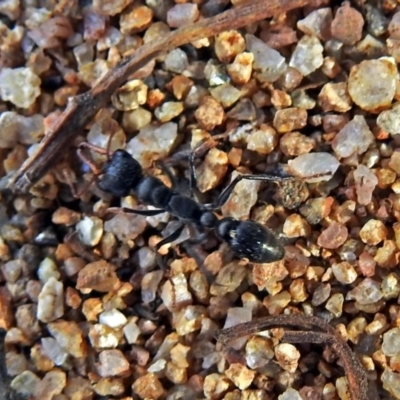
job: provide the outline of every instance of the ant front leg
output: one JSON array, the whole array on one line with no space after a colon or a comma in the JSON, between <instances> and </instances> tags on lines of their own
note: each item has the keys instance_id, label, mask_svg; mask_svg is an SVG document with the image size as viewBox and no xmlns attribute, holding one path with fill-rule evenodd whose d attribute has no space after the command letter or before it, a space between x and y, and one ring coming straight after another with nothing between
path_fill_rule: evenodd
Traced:
<instances>
[{"instance_id":1,"label":"ant front leg","mask_svg":"<svg viewBox=\"0 0 400 400\"><path fill-rule=\"evenodd\" d=\"M265 174L255 174L257 175L249 174L243 174L235 177L229 185L223 190L214 203L204 205L207 210L218 210L226 203L228 199L235 187L240 181L245 180L263 181L274 182L281 182L285 181L294 180L295 178L291 176L285 177L275 175Z\"/></svg>"},{"instance_id":2,"label":"ant front leg","mask_svg":"<svg viewBox=\"0 0 400 400\"><path fill-rule=\"evenodd\" d=\"M157 262L161 269L166 269L166 266L162 259L161 254L157 251L164 245L172 242L179 238L184 228L184 224L180 224L180 225L173 233L168 236L164 238L153 247L153 249L156 254ZM113 213L121 213L119 212L130 213L145 216L153 216L158 215L165 212L165 210L158 210L160 209L152 210L144 210L132 209L124 207L111 207L106 211Z\"/></svg>"},{"instance_id":3,"label":"ant front leg","mask_svg":"<svg viewBox=\"0 0 400 400\"><path fill-rule=\"evenodd\" d=\"M153 251L155 252L158 265L162 270L166 270L167 266L164 262L163 258L159 252L160 249L163 245L168 244L178 239L182 232L184 228L184 224L181 224L173 233L163 239L159 242L153 247Z\"/></svg>"}]
</instances>

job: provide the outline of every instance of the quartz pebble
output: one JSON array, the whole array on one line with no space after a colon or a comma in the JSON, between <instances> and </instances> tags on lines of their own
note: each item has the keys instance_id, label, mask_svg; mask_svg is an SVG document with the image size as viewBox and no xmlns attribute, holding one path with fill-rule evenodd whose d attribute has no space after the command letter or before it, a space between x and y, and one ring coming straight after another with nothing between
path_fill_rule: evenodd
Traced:
<instances>
[{"instance_id":1,"label":"quartz pebble","mask_svg":"<svg viewBox=\"0 0 400 400\"><path fill-rule=\"evenodd\" d=\"M197 4L187 3L180 3L182 4L177 4L171 8L169 10L167 14L167 22L170 27L177 28L190 24L196 21L199 16L199 12Z\"/></svg>"},{"instance_id":2,"label":"quartz pebble","mask_svg":"<svg viewBox=\"0 0 400 400\"><path fill-rule=\"evenodd\" d=\"M184 72L187 68L189 64L187 55L184 51L179 48L177 48L168 53L164 61L166 69L172 72L179 73L180 73Z\"/></svg>"},{"instance_id":3,"label":"quartz pebble","mask_svg":"<svg viewBox=\"0 0 400 400\"><path fill-rule=\"evenodd\" d=\"M253 53L248 52L244 52L237 55L232 63L228 64L226 68L229 75L233 81L237 84L245 84L250 80L252 71L252 66L254 59Z\"/></svg>"},{"instance_id":4,"label":"quartz pebble","mask_svg":"<svg viewBox=\"0 0 400 400\"><path fill-rule=\"evenodd\" d=\"M276 147L278 143L278 134L275 129L268 125L262 124L259 129L254 130L247 136L246 140L248 144L247 147L250 150L252 150L262 154L270 154Z\"/></svg>"},{"instance_id":5,"label":"quartz pebble","mask_svg":"<svg viewBox=\"0 0 400 400\"><path fill-rule=\"evenodd\" d=\"M387 132L391 135L395 137L394 135L400 134L400 103L395 103L387 110L382 111L379 115L377 119L377 125L382 129Z\"/></svg>"},{"instance_id":6,"label":"quartz pebble","mask_svg":"<svg viewBox=\"0 0 400 400\"><path fill-rule=\"evenodd\" d=\"M297 214L291 214L286 220L283 227L283 232L286 236L290 238L303 236L305 237L309 236L311 232L311 228L307 221Z\"/></svg>"},{"instance_id":7,"label":"quartz pebble","mask_svg":"<svg viewBox=\"0 0 400 400\"><path fill-rule=\"evenodd\" d=\"M298 361L300 358L300 352L296 348L296 347L291 344L287 343L281 343L274 348L275 356L281 368L289 372L293 373L297 370Z\"/></svg>"},{"instance_id":8,"label":"quartz pebble","mask_svg":"<svg viewBox=\"0 0 400 400\"><path fill-rule=\"evenodd\" d=\"M37 313L37 317L39 321L46 322L50 322L55 320L61 317L64 313L64 291L62 282L58 281L54 277L50 277L43 286L38 298Z\"/></svg>"},{"instance_id":9,"label":"quartz pebble","mask_svg":"<svg viewBox=\"0 0 400 400\"><path fill-rule=\"evenodd\" d=\"M224 110L221 104L217 100L210 96L205 96L201 98L199 106L195 112L195 117L199 124L201 128L207 130L211 130L222 123L224 115Z\"/></svg>"},{"instance_id":10,"label":"quartz pebble","mask_svg":"<svg viewBox=\"0 0 400 400\"><path fill-rule=\"evenodd\" d=\"M289 66L295 68L302 73L303 76L306 76L317 70L323 63L323 47L320 42L318 38L314 36L304 35L298 42L295 49L292 54L290 59Z\"/></svg>"},{"instance_id":11,"label":"quartz pebble","mask_svg":"<svg viewBox=\"0 0 400 400\"><path fill-rule=\"evenodd\" d=\"M121 351L117 349L113 349L109 350L104 350L99 353L99 358L98 371L101 377L113 377L119 375L125 375L130 373L130 367L129 363Z\"/></svg>"},{"instance_id":12,"label":"quartz pebble","mask_svg":"<svg viewBox=\"0 0 400 400\"><path fill-rule=\"evenodd\" d=\"M331 35L331 31L330 27L333 17L331 8L320 8L309 13L306 18L298 21L297 24L298 29L304 33L311 36L315 36L319 39L323 41L330 39Z\"/></svg>"},{"instance_id":13,"label":"quartz pebble","mask_svg":"<svg viewBox=\"0 0 400 400\"><path fill-rule=\"evenodd\" d=\"M142 80L135 79L128 82L122 86L112 95L111 99L113 104L118 110L125 111L129 111L137 109L141 105L145 103L147 99L148 87L144 84Z\"/></svg>"},{"instance_id":14,"label":"quartz pebble","mask_svg":"<svg viewBox=\"0 0 400 400\"><path fill-rule=\"evenodd\" d=\"M254 58L253 66L255 70L260 71L260 72L257 76L260 81L265 82L275 82L283 73L286 68L285 58L277 51L271 48L261 40L252 35L248 34L246 36L246 47L247 51L253 54Z\"/></svg>"},{"instance_id":15,"label":"quartz pebble","mask_svg":"<svg viewBox=\"0 0 400 400\"><path fill-rule=\"evenodd\" d=\"M315 140L302 134L296 131L294 132L289 132L283 135L280 140L280 148L285 155L292 156L297 156L308 153L315 147Z\"/></svg>"},{"instance_id":16,"label":"quartz pebble","mask_svg":"<svg viewBox=\"0 0 400 400\"><path fill-rule=\"evenodd\" d=\"M367 167L361 164L360 163L354 172L354 178L356 186L357 200L362 205L366 205L370 204L372 197L373 192L378 183L378 179L374 173Z\"/></svg>"},{"instance_id":17,"label":"quartz pebble","mask_svg":"<svg viewBox=\"0 0 400 400\"><path fill-rule=\"evenodd\" d=\"M114 309L107 311L103 311L99 316L99 322L102 324L109 326L109 327L114 329L118 329L124 326L127 322L127 320L125 316L120 311L116 309Z\"/></svg>"},{"instance_id":18,"label":"quartz pebble","mask_svg":"<svg viewBox=\"0 0 400 400\"><path fill-rule=\"evenodd\" d=\"M317 152L319 153L313 153L303 154L288 162L291 172L295 175L307 179L308 182L317 182L330 179L339 167L340 163L336 158L329 153Z\"/></svg>"},{"instance_id":19,"label":"quartz pebble","mask_svg":"<svg viewBox=\"0 0 400 400\"><path fill-rule=\"evenodd\" d=\"M51 335L56 339L57 343L71 355L78 358L86 356L85 347L85 343L83 337L83 333L77 323L73 321L58 320L48 324L48 329Z\"/></svg>"},{"instance_id":20,"label":"quartz pebble","mask_svg":"<svg viewBox=\"0 0 400 400\"><path fill-rule=\"evenodd\" d=\"M36 385L40 382L40 378L30 370L27 370L18 375L12 380L10 385L12 389L13 389L18 393L24 396L33 396Z\"/></svg>"},{"instance_id":21,"label":"quartz pebble","mask_svg":"<svg viewBox=\"0 0 400 400\"><path fill-rule=\"evenodd\" d=\"M210 89L210 93L225 109L231 106L239 99L241 95L241 91L228 83L224 83L226 84L220 85L215 88Z\"/></svg>"},{"instance_id":22,"label":"quartz pebble","mask_svg":"<svg viewBox=\"0 0 400 400\"><path fill-rule=\"evenodd\" d=\"M197 171L197 186L199 190L203 193L216 187L220 184L226 173L228 168L228 157L226 153L213 147L207 154L201 166Z\"/></svg>"},{"instance_id":23,"label":"quartz pebble","mask_svg":"<svg viewBox=\"0 0 400 400\"><path fill-rule=\"evenodd\" d=\"M40 94L40 89L41 79L29 68L20 67L15 69L3 68L0 73L0 97L5 101L9 101L18 107L23 108L29 108Z\"/></svg>"},{"instance_id":24,"label":"quartz pebble","mask_svg":"<svg viewBox=\"0 0 400 400\"><path fill-rule=\"evenodd\" d=\"M85 245L93 247L97 245L100 241L103 234L103 221L99 218L94 216L90 217L86 216L76 226L77 231L80 239Z\"/></svg>"},{"instance_id":25,"label":"quartz pebble","mask_svg":"<svg viewBox=\"0 0 400 400\"><path fill-rule=\"evenodd\" d=\"M400 398L400 374L392 371L388 368L385 368L383 374L382 372L381 379L383 384L383 388L396 398Z\"/></svg>"},{"instance_id":26,"label":"quartz pebble","mask_svg":"<svg viewBox=\"0 0 400 400\"><path fill-rule=\"evenodd\" d=\"M332 148L338 156L344 158L356 154L360 155L366 152L371 144L374 142L374 137L363 116L356 115L353 119L344 126L336 135L332 142Z\"/></svg>"},{"instance_id":27,"label":"quartz pebble","mask_svg":"<svg viewBox=\"0 0 400 400\"><path fill-rule=\"evenodd\" d=\"M113 16L122 12L124 8L128 6L132 1L133 0L117 0L110 3L106 0L93 0L93 6L92 4L94 11L95 11L102 15L106 15Z\"/></svg>"},{"instance_id":28,"label":"quartz pebble","mask_svg":"<svg viewBox=\"0 0 400 400\"><path fill-rule=\"evenodd\" d=\"M161 159L167 156L173 147L177 138L178 130L177 124L173 122L168 122L157 127L150 124L144 128L127 144L126 149L141 165L144 168L149 168L154 160ZM134 232L141 233L144 227L139 219L129 220L125 214L126 223L124 225L126 225L126 230ZM139 229L131 225L133 224L140 225ZM120 218L118 224L120 225L118 229L120 229L122 220ZM118 235L118 231L116 231L117 237Z\"/></svg>"},{"instance_id":29,"label":"quartz pebble","mask_svg":"<svg viewBox=\"0 0 400 400\"><path fill-rule=\"evenodd\" d=\"M217 373L213 373L206 376L204 380L204 387L203 389L205 397L209 399L214 399L221 398L228 389L230 385L228 378L224 376Z\"/></svg>"},{"instance_id":30,"label":"quartz pebble","mask_svg":"<svg viewBox=\"0 0 400 400\"><path fill-rule=\"evenodd\" d=\"M104 261L98 261L86 265L83 269L79 270L78 277L76 288L79 289L93 289L102 292L109 292L115 290L119 288L121 284L115 272L115 268L110 264Z\"/></svg>"},{"instance_id":31,"label":"quartz pebble","mask_svg":"<svg viewBox=\"0 0 400 400\"><path fill-rule=\"evenodd\" d=\"M144 399L149 398L156 400L160 399L164 393L164 389L161 383L155 374L151 373L148 373L136 379L132 386L133 392L137 394L140 398Z\"/></svg>"},{"instance_id":32,"label":"quartz pebble","mask_svg":"<svg viewBox=\"0 0 400 400\"><path fill-rule=\"evenodd\" d=\"M248 388L251 384L257 372L251 370L240 364L231 364L225 372L226 376L241 390Z\"/></svg>"},{"instance_id":33,"label":"quartz pebble","mask_svg":"<svg viewBox=\"0 0 400 400\"><path fill-rule=\"evenodd\" d=\"M234 57L243 52L246 46L245 41L242 35L237 31L233 30L224 32L218 35L215 40L215 51L217 56L220 61L226 63L232 61Z\"/></svg>"},{"instance_id":34,"label":"quartz pebble","mask_svg":"<svg viewBox=\"0 0 400 400\"><path fill-rule=\"evenodd\" d=\"M347 85L343 82L338 83L328 83L324 85L320 92L318 96L318 105L322 108L324 112L333 111L339 112L343 113L351 109L352 104L351 99L347 91Z\"/></svg>"},{"instance_id":35,"label":"quartz pebble","mask_svg":"<svg viewBox=\"0 0 400 400\"><path fill-rule=\"evenodd\" d=\"M279 394L278 400L302 400L303 398L298 391L292 388L289 388L285 390L285 392L280 395Z\"/></svg>"},{"instance_id":36,"label":"quartz pebble","mask_svg":"<svg viewBox=\"0 0 400 400\"><path fill-rule=\"evenodd\" d=\"M260 181L250 180L242 180L236 184L228 199L221 209L223 215L239 219L243 218L248 217L251 207L257 202L258 194L257 195L260 185ZM238 174L237 172L234 172L231 177L231 180L235 179Z\"/></svg>"},{"instance_id":37,"label":"quartz pebble","mask_svg":"<svg viewBox=\"0 0 400 400\"><path fill-rule=\"evenodd\" d=\"M44 121L43 117L37 114L30 116L24 116L12 111L5 111L0 114L0 148L12 148L18 144L16 143L29 144L34 144L44 135Z\"/></svg>"},{"instance_id":38,"label":"quartz pebble","mask_svg":"<svg viewBox=\"0 0 400 400\"><path fill-rule=\"evenodd\" d=\"M383 337L382 348L383 353L387 356L394 356L400 352L400 329L396 327L384 333Z\"/></svg>"},{"instance_id":39,"label":"quartz pebble","mask_svg":"<svg viewBox=\"0 0 400 400\"><path fill-rule=\"evenodd\" d=\"M58 369L53 369L45 374L42 380L36 384L34 394L34 398L45 400L52 400L55 396L60 394L63 390L66 385L67 378L65 372Z\"/></svg>"},{"instance_id":40,"label":"quartz pebble","mask_svg":"<svg viewBox=\"0 0 400 400\"><path fill-rule=\"evenodd\" d=\"M347 299L355 299L359 304L364 305L372 304L378 302L383 296L382 292L381 292L379 283L374 280L370 278L366 278L360 282L356 287L347 294Z\"/></svg>"},{"instance_id":41,"label":"quartz pebble","mask_svg":"<svg viewBox=\"0 0 400 400\"><path fill-rule=\"evenodd\" d=\"M154 112L155 117L161 122L167 122L178 116L182 113L184 109L183 104L182 102L176 102L170 101L172 102L167 102L163 103L160 107L156 108Z\"/></svg>"},{"instance_id":42,"label":"quartz pebble","mask_svg":"<svg viewBox=\"0 0 400 400\"><path fill-rule=\"evenodd\" d=\"M366 60L351 68L348 80L348 90L353 102L363 109L372 112L376 113L390 106L396 91L396 83L398 79L398 74L396 66L391 60L385 59L379 59L377 60ZM371 76L380 76L382 79L371 79Z\"/></svg>"},{"instance_id":43,"label":"quartz pebble","mask_svg":"<svg viewBox=\"0 0 400 400\"><path fill-rule=\"evenodd\" d=\"M364 225L360 231L360 237L365 244L372 245L377 245L387 237L388 231L386 227L382 221L371 219Z\"/></svg>"},{"instance_id":44,"label":"quartz pebble","mask_svg":"<svg viewBox=\"0 0 400 400\"><path fill-rule=\"evenodd\" d=\"M307 121L307 111L303 109L296 107L289 107L289 108L278 110L275 114L273 122L273 125L279 133L284 133L297 130L302 128L306 125Z\"/></svg>"}]
</instances>

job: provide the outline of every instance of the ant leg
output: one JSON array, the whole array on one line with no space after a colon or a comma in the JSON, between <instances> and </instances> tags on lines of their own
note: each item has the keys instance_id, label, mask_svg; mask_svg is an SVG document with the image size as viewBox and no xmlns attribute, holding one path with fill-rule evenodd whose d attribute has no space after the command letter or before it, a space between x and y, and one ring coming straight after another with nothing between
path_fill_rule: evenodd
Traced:
<instances>
[{"instance_id":1,"label":"ant leg","mask_svg":"<svg viewBox=\"0 0 400 400\"><path fill-rule=\"evenodd\" d=\"M189 168L190 172L189 183L190 192L192 195L197 188L197 174L195 168L195 159L203 154L208 151L217 146L219 140L224 139L229 135L229 131L222 134L212 136L204 140L199 142L190 153L189 158Z\"/></svg>"},{"instance_id":2,"label":"ant leg","mask_svg":"<svg viewBox=\"0 0 400 400\"><path fill-rule=\"evenodd\" d=\"M154 210L146 210L132 209L125 207L111 207L107 209L107 212L116 214L121 212L126 213L131 213L144 216L154 216L166 212L165 210L156 209Z\"/></svg>"},{"instance_id":3,"label":"ant leg","mask_svg":"<svg viewBox=\"0 0 400 400\"><path fill-rule=\"evenodd\" d=\"M97 176L101 174L101 170L95 165L92 159L88 157L83 153L82 149L78 148L77 153L78 156L81 160L84 163L89 167L95 176Z\"/></svg>"},{"instance_id":4,"label":"ant leg","mask_svg":"<svg viewBox=\"0 0 400 400\"><path fill-rule=\"evenodd\" d=\"M89 166L93 174L93 176L85 183L81 189L77 190L76 186L73 182L70 175L64 172L64 175L67 181L67 183L71 190L71 192L74 198L79 198L88 190L92 183L96 181L97 177L101 174L101 172L91 159L84 155L81 149L78 149L77 154L80 159L84 163Z\"/></svg>"},{"instance_id":5,"label":"ant leg","mask_svg":"<svg viewBox=\"0 0 400 400\"><path fill-rule=\"evenodd\" d=\"M173 189L176 189L178 186L177 181L175 176L171 171L169 167L161 160L157 160L156 159L155 164L159 166L159 167L166 176L167 176L171 183Z\"/></svg>"},{"instance_id":6,"label":"ant leg","mask_svg":"<svg viewBox=\"0 0 400 400\"><path fill-rule=\"evenodd\" d=\"M71 191L72 194L74 198L80 198L89 188L92 184L92 183L96 181L97 177L98 176L94 175L77 191L76 185L69 179L71 177L66 176L66 177L68 181L68 186L70 187Z\"/></svg>"},{"instance_id":7,"label":"ant leg","mask_svg":"<svg viewBox=\"0 0 400 400\"><path fill-rule=\"evenodd\" d=\"M154 251L156 255L157 263L162 270L166 270L167 266L164 262L162 257L158 250L164 245L172 242L179 238L184 228L185 227L182 223L174 232L159 242L153 247L153 251Z\"/></svg>"},{"instance_id":8,"label":"ant leg","mask_svg":"<svg viewBox=\"0 0 400 400\"><path fill-rule=\"evenodd\" d=\"M276 182L280 182L293 180L297 178L290 176L284 177L275 175L263 174L259 174L255 175L251 174L243 174L235 177L229 185L223 190L214 203L209 204L205 204L204 207L208 210L216 210L221 208L225 204L237 183L238 183L242 180L250 180Z\"/></svg>"},{"instance_id":9,"label":"ant leg","mask_svg":"<svg viewBox=\"0 0 400 400\"><path fill-rule=\"evenodd\" d=\"M83 148L87 148L93 151L103 155L108 155L108 149L109 148L105 149L99 146L94 145L88 142L83 142L79 144L79 148L80 150Z\"/></svg>"},{"instance_id":10,"label":"ant leg","mask_svg":"<svg viewBox=\"0 0 400 400\"><path fill-rule=\"evenodd\" d=\"M172 242L179 238L185 226L184 224L181 224L174 232L156 244L153 249L156 252L164 245Z\"/></svg>"}]
</instances>

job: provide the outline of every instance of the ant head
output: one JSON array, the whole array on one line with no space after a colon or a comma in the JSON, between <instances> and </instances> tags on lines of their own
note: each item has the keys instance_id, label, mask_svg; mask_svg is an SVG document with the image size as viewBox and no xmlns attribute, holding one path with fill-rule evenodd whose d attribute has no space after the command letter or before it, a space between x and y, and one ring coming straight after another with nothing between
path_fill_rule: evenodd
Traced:
<instances>
[{"instance_id":1,"label":"ant head","mask_svg":"<svg viewBox=\"0 0 400 400\"><path fill-rule=\"evenodd\" d=\"M138 162L127 152L125 150L119 149L114 152L104 165L102 175L99 179L99 187L104 191L112 194L118 197L123 197L128 195L132 189L142 177L142 168Z\"/></svg>"}]
</instances>

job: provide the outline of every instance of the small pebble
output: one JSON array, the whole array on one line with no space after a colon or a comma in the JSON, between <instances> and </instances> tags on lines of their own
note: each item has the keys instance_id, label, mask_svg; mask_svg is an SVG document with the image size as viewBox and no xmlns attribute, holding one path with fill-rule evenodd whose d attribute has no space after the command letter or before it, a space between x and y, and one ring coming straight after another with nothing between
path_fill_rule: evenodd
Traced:
<instances>
[{"instance_id":1,"label":"small pebble","mask_svg":"<svg viewBox=\"0 0 400 400\"><path fill-rule=\"evenodd\" d=\"M253 66L255 70L260 71L258 79L263 82L274 82L282 75L286 67L285 58L277 51L271 48L261 40L252 35L248 34L246 36L246 48L248 52L253 54L254 58Z\"/></svg>"},{"instance_id":2,"label":"small pebble","mask_svg":"<svg viewBox=\"0 0 400 400\"><path fill-rule=\"evenodd\" d=\"M307 111L303 109L295 107L292 107L281 110L278 110L275 114L274 118L273 123L274 128L280 133L284 133L297 130L303 128L307 123Z\"/></svg>"},{"instance_id":3,"label":"small pebble","mask_svg":"<svg viewBox=\"0 0 400 400\"><path fill-rule=\"evenodd\" d=\"M97 368L100 376L105 377L112 377L120 375L125 375L130 374L130 365L129 363L121 351L117 349L112 349L108 350L104 350L98 354L99 359L99 363Z\"/></svg>"},{"instance_id":4,"label":"small pebble","mask_svg":"<svg viewBox=\"0 0 400 400\"><path fill-rule=\"evenodd\" d=\"M93 289L102 292L109 292L115 290L119 288L121 284L115 272L115 268L110 264L104 261L98 261L86 265L83 269L80 270L78 274L78 278L76 286L77 289Z\"/></svg>"},{"instance_id":5,"label":"small pebble","mask_svg":"<svg viewBox=\"0 0 400 400\"><path fill-rule=\"evenodd\" d=\"M300 155L293 160L289 160L288 164L293 174L299 177L307 179L308 182L317 182L331 179L338 168L340 164L336 158L329 153L318 152L320 153L311 153Z\"/></svg>"},{"instance_id":6,"label":"small pebble","mask_svg":"<svg viewBox=\"0 0 400 400\"><path fill-rule=\"evenodd\" d=\"M103 311L99 316L99 322L102 324L109 326L109 327L114 329L118 329L124 326L127 322L127 320L125 316L120 311L116 309L114 309L107 311Z\"/></svg>"},{"instance_id":7,"label":"small pebble","mask_svg":"<svg viewBox=\"0 0 400 400\"><path fill-rule=\"evenodd\" d=\"M183 112L184 108L183 103L181 102L176 102L170 101L172 102L166 102L161 105L161 107L156 108L154 112L155 117L161 122L167 122L178 116Z\"/></svg>"},{"instance_id":8,"label":"small pebble","mask_svg":"<svg viewBox=\"0 0 400 400\"><path fill-rule=\"evenodd\" d=\"M20 67L15 69L3 68L0 73L0 97L5 101L9 101L19 108L29 108L36 100L36 99L40 94L40 89L41 79L29 68Z\"/></svg>"},{"instance_id":9,"label":"small pebble","mask_svg":"<svg viewBox=\"0 0 400 400\"><path fill-rule=\"evenodd\" d=\"M337 9L335 16L332 22L331 27L332 36L343 43L349 45L354 45L360 40L362 36L362 32L364 21L362 14L355 9L350 6L350 2L345 1L342 6Z\"/></svg>"},{"instance_id":10,"label":"small pebble","mask_svg":"<svg viewBox=\"0 0 400 400\"><path fill-rule=\"evenodd\" d=\"M131 2L133 0L119 0L113 1L111 4L109 1L105 0L93 0L93 6L92 4L94 11L95 11L102 15L106 15L113 16L122 12L124 8L128 6Z\"/></svg>"},{"instance_id":11,"label":"small pebble","mask_svg":"<svg viewBox=\"0 0 400 400\"><path fill-rule=\"evenodd\" d=\"M212 130L223 122L224 114L224 110L221 104L211 96L205 96L201 98L199 106L195 112L195 117L198 122L200 127L208 131Z\"/></svg>"},{"instance_id":12,"label":"small pebble","mask_svg":"<svg viewBox=\"0 0 400 400\"><path fill-rule=\"evenodd\" d=\"M322 108L324 112L333 111L343 113L351 109L352 105L351 99L347 91L347 85L343 82L338 83L328 83L323 86L318 96L318 105Z\"/></svg>"},{"instance_id":13,"label":"small pebble","mask_svg":"<svg viewBox=\"0 0 400 400\"><path fill-rule=\"evenodd\" d=\"M274 348L275 356L277 360L280 367L286 371L293 373L296 371L298 365L298 361L300 358L300 352L296 348L296 347L291 344L287 343L281 343Z\"/></svg>"},{"instance_id":14,"label":"small pebble","mask_svg":"<svg viewBox=\"0 0 400 400\"><path fill-rule=\"evenodd\" d=\"M364 110L376 113L389 107L394 97L396 90L396 83L398 79L398 72L395 63L387 59L380 59L376 60L366 60L357 65L353 66L350 70L348 81L348 91L354 103ZM378 76L382 79L371 79L372 76Z\"/></svg>"},{"instance_id":15,"label":"small pebble","mask_svg":"<svg viewBox=\"0 0 400 400\"><path fill-rule=\"evenodd\" d=\"M314 36L304 35L298 42L292 54L290 59L289 66L295 68L302 73L303 76L306 76L317 70L323 63L323 47L320 42L318 38Z\"/></svg>"},{"instance_id":16,"label":"small pebble","mask_svg":"<svg viewBox=\"0 0 400 400\"><path fill-rule=\"evenodd\" d=\"M103 222L100 218L92 216L85 216L76 226L76 231L78 232L79 238L85 245L92 247L96 246L100 241L103 234Z\"/></svg>"},{"instance_id":17,"label":"small pebble","mask_svg":"<svg viewBox=\"0 0 400 400\"><path fill-rule=\"evenodd\" d=\"M317 241L318 245L327 249L331 249L333 250L339 248L346 240L348 236L348 229L342 224L332 221L326 229L322 231Z\"/></svg>"},{"instance_id":18,"label":"small pebble","mask_svg":"<svg viewBox=\"0 0 400 400\"><path fill-rule=\"evenodd\" d=\"M233 60L235 56L236 56L244 51L246 46L245 41L242 35L237 31L234 30L230 31L226 31L216 36L215 43L215 52L219 60L224 63L227 63Z\"/></svg>"},{"instance_id":19,"label":"small pebble","mask_svg":"<svg viewBox=\"0 0 400 400\"><path fill-rule=\"evenodd\" d=\"M306 18L298 21L297 24L298 29L304 33L311 36L315 36L319 39L323 41L330 39L331 35L331 24L333 16L331 8L320 8L309 13Z\"/></svg>"},{"instance_id":20,"label":"small pebble","mask_svg":"<svg viewBox=\"0 0 400 400\"><path fill-rule=\"evenodd\" d=\"M233 363L229 367L225 372L226 376L233 382L235 386L241 390L247 389L252 383L255 377L256 372L251 370L240 364Z\"/></svg>"},{"instance_id":21,"label":"small pebble","mask_svg":"<svg viewBox=\"0 0 400 400\"><path fill-rule=\"evenodd\" d=\"M47 323L55 320L61 317L64 313L64 292L63 283L57 280L53 277L49 277L42 288L38 298L37 313L37 318L41 321Z\"/></svg>"},{"instance_id":22,"label":"small pebble","mask_svg":"<svg viewBox=\"0 0 400 400\"><path fill-rule=\"evenodd\" d=\"M366 152L371 144L376 141L363 116L357 115L341 129L334 138L332 142L332 148L338 156L344 158L349 157L353 154L362 154Z\"/></svg>"},{"instance_id":23,"label":"small pebble","mask_svg":"<svg viewBox=\"0 0 400 400\"><path fill-rule=\"evenodd\" d=\"M199 16L199 12L197 4L187 3L180 3L182 4L177 4L168 10L167 15L167 22L170 27L175 28L179 28L186 25L190 24L196 21Z\"/></svg>"},{"instance_id":24,"label":"small pebble","mask_svg":"<svg viewBox=\"0 0 400 400\"><path fill-rule=\"evenodd\" d=\"M164 61L166 70L177 73L179 74L184 72L187 68L189 64L187 55L184 51L179 48L176 48L167 54Z\"/></svg>"},{"instance_id":25,"label":"small pebble","mask_svg":"<svg viewBox=\"0 0 400 400\"><path fill-rule=\"evenodd\" d=\"M376 245L385 240L388 234L388 230L383 222L378 220L370 219L361 229L359 234L362 241L367 244L372 246Z\"/></svg>"},{"instance_id":26,"label":"small pebble","mask_svg":"<svg viewBox=\"0 0 400 400\"><path fill-rule=\"evenodd\" d=\"M144 128L127 144L126 149L141 165L145 169L150 167L154 160L161 159L167 156L172 149L176 141L178 134L178 125L173 122L167 122L159 126L149 125ZM116 220L112 225L107 222L103 225L106 231L108 226L120 240L126 240L128 237L132 239L136 238L138 234L142 233L145 226L145 219L138 218L131 215L121 213L116 215L113 220ZM122 227L124 232L120 233ZM126 239L122 237L126 235Z\"/></svg>"}]
</instances>

